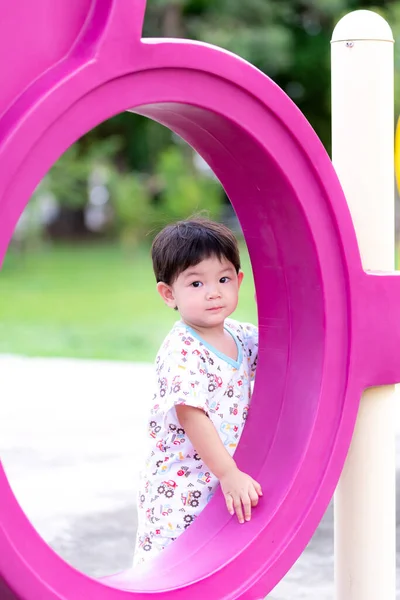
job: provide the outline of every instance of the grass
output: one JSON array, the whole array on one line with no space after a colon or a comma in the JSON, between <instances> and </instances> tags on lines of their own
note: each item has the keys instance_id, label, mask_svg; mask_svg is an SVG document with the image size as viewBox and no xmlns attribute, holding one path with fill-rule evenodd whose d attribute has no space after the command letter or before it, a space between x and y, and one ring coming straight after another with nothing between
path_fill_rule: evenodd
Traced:
<instances>
[{"instance_id":1,"label":"grass","mask_svg":"<svg viewBox=\"0 0 400 600\"><path fill-rule=\"evenodd\" d=\"M161 341L179 315L164 306L156 291L148 250L143 248L129 254L118 246L106 245L56 245L24 256L9 250L0 275L0 353L48 357L63 357L141 361L153 361ZM239 307L234 316L239 319L255 322L256 316L251 268L246 250L242 250L243 268L247 276L242 287Z\"/></svg>"}]
</instances>

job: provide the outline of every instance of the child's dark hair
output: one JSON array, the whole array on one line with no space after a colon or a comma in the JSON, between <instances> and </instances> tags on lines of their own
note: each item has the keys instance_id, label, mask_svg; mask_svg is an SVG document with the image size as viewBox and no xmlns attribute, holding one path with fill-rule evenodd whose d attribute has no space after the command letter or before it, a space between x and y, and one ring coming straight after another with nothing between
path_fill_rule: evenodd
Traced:
<instances>
[{"instance_id":1,"label":"child's dark hair","mask_svg":"<svg viewBox=\"0 0 400 600\"><path fill-rule=\"evenodd\" d=\"M162 282L171 285L181 273L189 267L194 266L205 259L215 256L220 260L224 258L233 264L238 274L240 267L240 258L237 240L229 228L224 225L205 218L196 217L169 225L162 230L155 238L152 245L152 252L153 268L157 282Z\"/></svg>"}]
</instances>

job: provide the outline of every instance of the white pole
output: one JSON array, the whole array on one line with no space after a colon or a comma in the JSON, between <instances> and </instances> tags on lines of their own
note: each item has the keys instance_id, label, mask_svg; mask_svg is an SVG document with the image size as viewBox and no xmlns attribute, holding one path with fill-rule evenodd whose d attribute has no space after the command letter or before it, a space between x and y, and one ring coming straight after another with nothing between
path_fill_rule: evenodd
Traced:
<instances>
[{"instance_id":1,"label":"white pole","mask_svg":"<svg viewBox=\"0 0 400 600\"><path fill-rule=\"evenodd\" d=\"M393 102L393 36L387 21L371 11L361 10L346 15L337 25L332 35L332 148L333 162L346 195L356 230L364 270L394 270L394 184L393 159L394 135ZM394 600L396 595L395 544L396 523L395 516L395 462L394 385L368 389L363 395L354 435L348 457L335 496L335 580L336 600Z\"/></svg>"}]
</instances>

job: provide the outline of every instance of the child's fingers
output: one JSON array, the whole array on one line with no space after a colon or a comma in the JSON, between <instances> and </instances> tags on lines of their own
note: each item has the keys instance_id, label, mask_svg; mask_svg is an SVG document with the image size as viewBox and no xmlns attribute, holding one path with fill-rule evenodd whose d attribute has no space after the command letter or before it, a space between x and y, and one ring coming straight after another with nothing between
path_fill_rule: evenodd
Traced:
<instances>
[{"instance_id":1,"label":"child's fingers","mask_svg":"<svg viewBox=\"0 0 400 600\"><path fill-rule=\"evenodd\" d=\"M234 515L235 511L234 508L233 499L232 495L228 493L228 494L225 495L226 506L228 510L228 512L232 515Z\"/></svg>"},{"instance_id":2,"label":"child's fingers","mask_svg":"<svg viewBox=\"0 0 400 600\"><path fill-rule=\"evenodd\" d=\"M244 523L244 518L243 514L242 503L240 497L235 497L234 500L234 508L238 519L240 523Z\"/></svg>"},{"instance_id":3,"label":"child's fingers","mask_svg":"<svg viewBox=\"0 0 400 600\"><path fill-rule=\"evenodd\" d=\"M251 517L251 510L252 504L250 496L246 493L247 494L243 494L241 499L244 511L244 517L246 521L250 521Z\"/></svg>"},{"instance_id":4,"label":"child's fingers","mask_svg":"<svg viewBox=\"0 0 400 600\"><path fill-rule=\"evenodd\" d=\"M253 480L253 483L256 491L258 495L258 496L262 496L263 494L261 486L257 481Z\"/></svg>"},{"instance_id":5,"label":"child's fingers","mask_svg":"<svg viewBox=\"0 0 400 600\"><path fill-rule=\"evenodd\" d=\"M253 488L250 488L249 493L250 498L252 507L258 506L259 496L254 486Z\"/></svg>"}]
</instances>

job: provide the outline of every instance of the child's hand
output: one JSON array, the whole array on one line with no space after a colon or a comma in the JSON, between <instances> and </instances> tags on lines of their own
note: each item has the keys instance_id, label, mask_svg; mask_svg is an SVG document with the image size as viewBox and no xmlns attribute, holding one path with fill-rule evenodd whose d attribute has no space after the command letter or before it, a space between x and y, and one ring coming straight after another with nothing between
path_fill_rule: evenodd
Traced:
<instances>
[{"instance_id":1,"label":"child's hand","mask_svg":"<svg viewBox=\"0 0 400 600\"><path fill-rule=\"evenodd\" d=\"M231 515L236 514L240 523L244 523L245 520L250 522L251 516L251 508L257 506L259 498L262 494L262 490L260 484L245 473L241 471L236 467L233 467L225 474L220 479L220 483L226 502L227 509Z\"/></svg>"}]
</instances>

